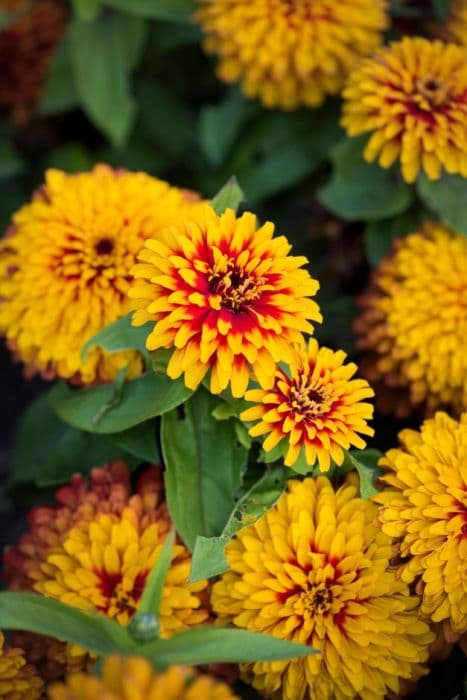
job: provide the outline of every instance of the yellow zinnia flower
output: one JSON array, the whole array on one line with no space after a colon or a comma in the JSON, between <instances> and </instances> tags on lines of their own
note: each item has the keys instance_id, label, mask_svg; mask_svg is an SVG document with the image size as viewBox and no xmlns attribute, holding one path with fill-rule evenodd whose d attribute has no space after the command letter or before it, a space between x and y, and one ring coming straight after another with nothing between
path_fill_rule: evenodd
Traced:
<instances>
[{"instance_id":1,"label":"yellow zinnia flower","mask_svg":"<svg viewBox=\"0 0 467 700\"><path fill-rule=\"evenodd\" d=\"M149 574L160 555L169 526L168 519L159 517L143 519L137 509L129 505L121 515L103 514L72 529L64 541L49 554L44 567L47 577L36 584L35 589L42 594L58 599L67 604L88 611L98 611L126 626L135 612ZM207 619L208 613L204 606L203 594L208 584L204 579L196 583L188 583L192 556L182 544L176 544L173 549L171 565L164 586L159 620L161 636L165 637L203 622Z\"/></svg>"},{"instance_id":2,"label":"yellow zinnia flower","mask_svg":"<svg viewBox=\"0 0 467 700\"><path fill-rule=\"evenodd\" d=\"M257 229L256 217L248 212L237 218L233 210L227 210L220 218L210 206L197 207L183 224L166 229L157 240L148 240L133 271L136 280L129 294L140 309L134 314L133 325L141 325L149 321L157 322L145 343L148 349L175 348L166 371L173 380L185 374L185 384L194 390L211 369L210 391L218 394L230 384L234 397L243 397L250 378L249 365L253 367L256 377L262 386L272 386L276 362L292 358L291 344L302 342L302 332L313 332L309 320L322 321L317 304L307 297L315 294L319 285L302 267L307 261L306 257L289 257L291 247L284 235L273 239L274 225L269 222Z\"/></svg>"},{"instance_id":3,"label":"yellow zinnia flower","mask_svg":"<svg viewBox=\"0 0 467 700\"><path fill-rule=\"evenodd\" d=\"M332 459L336 464L341 465L344 458L344 451L351 447L364 448L366 443L358 434L374 435L374 431L367 424L373 413L372 405L362 401L374 395L366 380L351 378L358 368L354 363L344 364L346 354L342 351L335 352L325 347L319 348L316 339L310 339L308 349L297 349L295 361L291 363L288 374L277 366L274 385L270 390L253 389L246 393L245 399L259 404L242 412L240 418L245 421L261 421L249 430L251 436L267 435L262 447L268 452L283 440L288 444L285 466L294 466L303 448L307 465L312 466L318 461L321 471L328 471Z\"/></svg>"},{"instance_id":4,"label":"yellow zinnia flower","mask_svg":"<svg viewBox=\"0 0 467 700\"><path fill-rule=\"evenodd\" d=\"M377 160L382 167L389 168L399 157L403 178L408 182L414 182L421 168L432 181L441 177L443 168L449 173L459 173L467 178L467 54L462 47L422 38L404 37L401 41L393 43L362 63L352 74L344 91L343 125L350 136L373 131L363 154L367 161Z\"/></svg>"},{"instance_id":5,"label":"yellow zinnia flower","mask_svg":"<svg viewBox=\"0 0 467 700\"><path fill-rule=\"evenodd\" d=\"M114 655L107 658L103 665L103 675L102 679L80 674L69 677L66 684L57 684L51 687L48 692L49 700L239 700L227 685L207 675L198 674L195 670L187 667L173 666L162 672L156 673L148 661L138 657L121 657Z\"/></svg>"},{"instance_id":6,"label":"yellow zinnia flower","mask_svg":"<svg viewBox=\"0 0 467 700\"><path fill-rule=\"evenodd\" d=\"M143 173L132 173L97 165L92 172L69 175L57 170L48 170L44 185L29 204L22 207L14 216L6 238L0 242L0 328L13 352L25 363L29 372L39 372L48 377L58 376L86 383L113 380L120 369L129 364L132 377L141 371L141 360L136 353L108 353L93 347L84 363L79 352L88 338L129 311L127 293L131 280L130 271L146 238L158 236L161 227L175 222L193 206L191 195Z\"/></svg>"},{"instance_id":7,"label":"yellow zinnia flower","mask_svg":"<svg viewBox=\"0 0 467 700\"><path fill-rule=\"evenodd\" d=\"M467 327L467 239L461 235L450 231L437 223L425 223L418 232L397 240L393 252L382 261L374 273L373 284L360 301L364 311L354 326L359 338L359 346L368 353L360 368L376 388L377 403L379 395L378 383L382 384L387 394L391 389L392 396L386 397L383 390L380 403L383 410L387 398L392 399L395 405L388 408L403 416L408 414L412 405L423 405L429 413L444 404L458 411L467 407L467 356L464 350Z\"/></svg>"},{"instance_id":8,"label":"yellow zinnia flower","mask_svg":"<svg viewBox=\"0 0 467 700\"><path fill-rule=\"evenodd\" d=\"M362 57L371 54L381 42L381 34L389 25L386 0L272 0L200 0L201 7L195 16L208 36L204 43L205 50L219 57L218 76L225 82L242 81L242 90L248 98L259 98L266 107L293 109L300 105L317 106L323 102L327 94L338 94L346 77Z\"/></svg>"},{"instance_id":9,"label":"yellow zinnia flower","mask_svg":"<svg viewBox=\"0 0 467 700\"><path fill-rule=\"evenodd\" d=\"M42 682L33 666L27 665L22 650L15 648L4 648L4 635L0 631L0 698L3 700L35 700L41 697L42 686Z\"/></svg>"},{"instance_id":10,"label":"yellow zinnia flower","mask_svg":"<svg viewBox=\"0 0 467 700\"><path fill-rule=\"evenodd\" d=\"M374 500L382 506L379 517L383 531L395 539L401 558L400 578L407 583L418 580L417 591L422 595L421 614L437 623L447 621L458 636L467 631L467 413L458 422L444 413L438 412L435 417L424 422L420 431L404 430L399 435L401 447L388 451L379 464L386 471L381 478L386 487L382 492L374 496Z\"/></svg>"},{"instance_id":11,"label":"yellow zinnia flower","mask_svg":"<svg viewBox=\"0 0 467 700\"><path fill-rule=\"evenodd\" d=\"M242 665L243 676L267 696L287 700L346 700L357 697L367 700L382 700L389 691L397 695L402 679L416 679L425 672L422 665L428 657L427 646L433 638L428 626L417 618L418 599L409 595L407 584L397 580L389 562L393 555L390 539L375 524L378 507L357 497L357 486L352 479L335 491L327 477L288 481L288 489L275 506L255 525L240 531L225 551L231 568L213 587L212 603L222 622L232 622L235 626L306 644L318 649L320 653L303 659Z\"/></svg>"}]
</instances>

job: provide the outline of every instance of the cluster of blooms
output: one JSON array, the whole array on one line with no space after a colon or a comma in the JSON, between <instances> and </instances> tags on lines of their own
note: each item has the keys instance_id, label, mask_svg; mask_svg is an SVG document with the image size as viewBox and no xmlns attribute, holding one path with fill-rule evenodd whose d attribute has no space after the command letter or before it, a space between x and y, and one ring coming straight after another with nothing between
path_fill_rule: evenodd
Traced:
<instances>
[{"instance_id":1,"label":"cluster of blooms","mask_svg":"<svg viewBox=\"0 0 467 700\"><path fill-rule=\"evenodd\" d=\"M38 700L41 695L43 684L35 668L31 665L27 663L23 651L17 648L9 648L4 646L4 637L0 630L0 697L4 700Z\"/></svg>"}]
</instances>

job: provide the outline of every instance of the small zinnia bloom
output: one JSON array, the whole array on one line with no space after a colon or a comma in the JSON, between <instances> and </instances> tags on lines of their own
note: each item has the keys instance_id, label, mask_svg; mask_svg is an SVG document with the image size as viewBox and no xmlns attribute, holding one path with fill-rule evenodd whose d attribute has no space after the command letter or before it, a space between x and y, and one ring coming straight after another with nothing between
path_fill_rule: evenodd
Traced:
<instances>
[{"instance_id":1,"label":"small zinnia bloom","mask_svg":"<svg viewBox=\"0 0 467 700\"><path fill-rule=\"evenodd\" d=\"M210 390L216 394L230 386L235 397L242 397L248 385L251 365L260 384L264 386L272 386L276 362L290 360L292 356L291 344L303 342L301 334L314 332L309 320L321 321L319 307L309 297L315 294L319 285L302 266L307 262L307 258L288 256L291 248L285 236L273 237L274 225L268 221L258 229L256 217L248 212L237 218L233 210L228 210L219 217L210 206L197 207L183 224L167 228L157 240L148 240L133 271L136 280L130 292L138 309L133 318L133 325L141 325L149 321L156 322L146 342L147 349L174 348L166 371L173 380L184 374L186 386L194 390L211 369Z\"/></svg>"},{"instance_id":2,"label":"small zinnia bloom","mask_svg":"<svg viewBox=\"0 0 467 700\"><path fill-rule=\"evenodd\" d=\"M372 286L360 300L363 311L355 325L360 347L366 352L360 368L375 388L377 403L384 412L383 400L394 399L386 408L401 416L408 415L412 406L422 406L429 414L438 407L449 406L457 412L467 408L467 356L464 349L467 330L467 239L435 223L426 222L417 232L396 241L393 251L383 259L374 272ZM379 384L384 388L380 400Z\"/></svg>"},{"instance_id":3,"label":"small zinnia bloom","mask_svg":"<svg viewBox=\"0 0 467 700\"><path fill-rule=\"evenodd\" d=\"M259 98L266 107L293 109L300 105L317 106L323 102L327 94L335 95L339 92L347 76L363 56L371 54L381 43L381 34L389 25L386 0L261 0L201 0L201 7L195 16L207 35L204 44L206 51L219 57L218 74L220 79L226 82L241 81L244 94L250 98Z\"/></svg>"},{"instance_id":4,"label":"small zinnia bloom","mask_svg":"<svg viewBox=\"0 0 467 700\"><path fill-rule=\"evenodd\" d=\"M41 696L42 688L43 684L34 667L26 663L22 650L15 648L6 648L4 645L4 636L0 631L0 699L5 700L38 700Z\"/></svg>"},{"instance_id":5,"label":"small zinnia bloom","mask_svg":"<svg viewBox=\"0 0 467 700\"><path fill-rule=\"evenodd\" d=\"M402 176L408 182L414 182L421 168L431 180L439 179L444 168L448 173L467 176L467 54L463 47L422 38L404 37L401 41L393 43L362 63L351 75L344 91L343 125L350 137L373 131L364 151L366 161L376 161L386 169L400 158Z\"/></svg>"},{"instance_id":6,"label":"small zinnia bloom","mask_svg":"<svg viewBox=\"0 0 467 700\"><path fill-rule=\"evenodd\" d=\"M0 0L0 11L18 13L18 18L0 30L0 110L6 110L15 122L22 124L29 120L34 108L40 97L44 80L55 50L65 32L67 21L67 13L64 5L54 0L36 0L32 3L25 0Z\"/></svg>"},{"instance_id":7,"label":"small zinnia bloom","mask_svg":"<svg viewBox=\"0 0 467 700\"><path fill-rule=\"evenodd\" d=\"M383 532L395 539L401 557L400 578L407 583L417 582L416 590L421 596L421 614L436 623L448 622L454 632L459 635L467 631L467 413L458 422L441 411L435 417L424 422L420 431L404 430L399 435L401 446L388 451L380 461L384 473L381 479L386 488L373 497L381 506L379 517Z\"/></svg>"},{"instance_id":8,"label":"small zinnia bloom","mask_svg":"<svg viewBox=\"0 0 467 700\"><path fill-rule=\"evenodd\" d=\"M372 436L375 432L367 424L373 413L372 405L363 401L375 394L366 381L361 379L351 379L358 367L353 363L344 364L346 354L342 351L335 352L325 347L319 348L317 341L311 338L307 349L297 349L295 361L290 364L289 373L285 373L279 366L276 370L274 384L270 390L252 389L246 393L245 399L258 404L242 412L241 419L245 421L260 421L248 431L252 437L267 435L262 447L268 452L283 440L287 446L285 466L294 466L303 449L306 462L311 468L317 461L322 472L330 469L331 459L338 465L342 464L346 451L352 446L362 449L366 446L359 433Z\"/></svg>"},{"instance_id":9,"label":"small zinnia bloom","mask_svg":"<svg viewBox=\"0 0 467 700\"><path fill-rule=\"evenodd\" d=\"M158 518L153 521L144 516L134 504L130 504L121 515L101 514L89 522L82 523L68 533L66 539L49 554L44 569L48 575L34 586L37 591L47 596L55 598L69 605L88 611L98 611L126 626L136 611L148 576L159 557L170 526L169 519ZM159 621L162 638L204 622L208 616L203 595L208 583L204 580L194 583L188 583L191 561L190 553L182 544L176 543L173 548L171 565L164 585Z\"/></svg>"},{"instance_id":10,"label":"small zinnia bloom","mask_svg":"<svg viewBox=\"0 0 467 700\"><path fill-rule=\"evenodd\" d=\"M161 228L178 220L193 206L192 196L149 175L116 170L100 165L90 172L69 175L57 170L47 170L45 185L38 190L31 203L24 206L14 215L6 238L0 242L0 332L6 336L9 348L25 363L28 373L40 372L47 377L57 376L79 382L112 381L120 370L129 364L129 375L134 376L142 370L141 358L134 352L108 353L96 347L91 349L87 359L83 363L80 353L85 341L129 311L127 292L132 279L130 273L145 239L157 237Z\"/></svg>"},{"instance_id":11,"label":"small zinnia bloom","mask_svg":"<svg viewBox=\"0 0 467 700\"><path fill-rule=\"evenodd\" d=\"M83 674L78 674L68 678L66 684L57 684L49 688L48 694L49 700L195 700L239 700L227 685L207 675L203 675L188 667L172 666L164 671L156 673L148 660L138 657L120 657L114 654L104 661L102 679Z\"/></svg>"},{"instance_id":12,"label":"small zinnia bloom","mask_svg":"<svg viewBox=\"0 0 467 700\"><path fill-rule=\"evenodd\" d=\"M279 697L286 700L341 700L357 697L381 700L389 693L399 694L402 679L416 679L425 672L422 664L427 660L429 644L433 638L428 626L417 617L418 599L409 595L408 585L397 580L390 563L393 553L390 539L375 524L378 508L372 503L358 498L356 480L352 479L335 491L329 479L321 476L316 479L290 480L286 492L256 525L241 530L227 546L226 553L231 568L213 587L212 604L222 623L230 622L238 627L309 645L321 653L302 659L242 665L243 676L268 697Z\"/></svg>"}]
</instances>

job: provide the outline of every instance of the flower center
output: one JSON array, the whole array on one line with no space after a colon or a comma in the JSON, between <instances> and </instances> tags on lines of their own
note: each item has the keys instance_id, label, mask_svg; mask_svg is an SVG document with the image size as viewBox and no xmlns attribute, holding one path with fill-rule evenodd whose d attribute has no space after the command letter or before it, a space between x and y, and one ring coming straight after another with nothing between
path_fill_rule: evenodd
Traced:
<instances>
[{"instance_id":1,"label":"flower center","mask_svg":"<svg viewBox=\"0 0 467 700\"><path fill-rule=\"evenodd\" d=\"M131 587L124 585L122 573L110 573L103 570L96 572L99 579L98 587L99 591L105 599L105 603L95 607L100 611L111 617L116 617L122 613L126 613L131 617L136 610L137 605L143 591L148 572L142 572L138 573Z\"/></svg>"},{"instance_id":2,"label":"flower center","mask_svg":"<svg viewBox=\"0 0 467 700\"><path fill-rule=\"evenodd\" d=\"M264 281L262 278L258 279L253 276L248 274L245 270L238 268L232 260L225 256L216 263L208 279L209 291L213 294L221 297L221 307L237 313L243 311L254 301L260 297L260 292L259 287Z\"/></svg>"},{"instance_id":3,"label":"flower center","mask_svg":"<svg viewBox=\"0 0 467 700\"><path fill-rule=\"evenodd\" d=\"M431 78L424 78L416 81L416 94L414 95L414 99L417 106L423 110L430 111L435 107L439 107L445 103L449 94L449 88L446 84L440 83L437 79Z\"/></svg>"},{"instance_id":4,"label":"flower center","mask_svg":"<svg viewBox=\"0 0 467 700\"><path fill-rule=\"evenodd\" d=\"M301 594L300 601L305 611L312 615L320 615L326 613L331 607L333 600L333 595L331 590L327 587L325 583L320 583L312 586Z\"/></svg>"},{"instance_id":5,"label":"flower center","mask_svg":"<svg viewBox=\"0 0 467 700\"><path fill-rule=\"evenodd\" d=\"M329 410L329 403L327 393L324 388L320 388L314 389L308 386L300 387L296 386L291 389L290 395L291 399L290 403L292 408L299 413L306 416L313 417L321 415Z\"/></svg>"},{"instance_id":6,"label":"flower center","mask_svg":"<svg viewBox=\"0 0 467 700\"><path fill-rule=\"evenodd\" d=\"M112 253L114 249L114 242L111 238L103 237L94 246L96 254L101 256L108 255Z\"/></svg>"}]
</instances>

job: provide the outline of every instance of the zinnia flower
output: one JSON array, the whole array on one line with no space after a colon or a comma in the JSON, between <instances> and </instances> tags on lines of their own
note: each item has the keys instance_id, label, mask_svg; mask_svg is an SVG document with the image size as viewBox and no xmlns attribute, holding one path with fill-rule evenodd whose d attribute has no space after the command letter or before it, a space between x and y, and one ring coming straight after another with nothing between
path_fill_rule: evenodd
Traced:
<instances>
[{"instance_id":1,"label":"zinnia flower","mask_svg":"<svg viewBox=\"0 0 467 700\"><path fill-rule=\"evenodd\" d=\"M342 123L350 136L373 131L363 154L367 161L377 160L382 167L389 168L399 157L403 178L408 182L414 182L421 168L431 180L439 179L444 168L448 173L458 173L467 178L467 54L465 49L454 44L420 38L404 37L365 61L351 75L343 94L345 99Z\"/></svg>"},{"instance_id":2,"label":"zinnia flower","mask_svg":"<svg viewBox=\"0 0 467 700\"><path fill-rule=\"evenodd\" d=\"M103 665L103 675L102 679L82 674L78 674L68 678L66 684L56 684L49 689L48 695L50 700L154 700L158 699L163 700L239 700L227 685L207 675L198 674L195 670L187 667L173 666L162 672L156 673L148 661L138 657L121 657L114 655L107 658Z\"/></svg>"},{"instance_id":3,"label":"zinnia flower","mask_svg":"<svg viewBox=\"0 0 467 700\"><path fill-rule=\"evenodd\" d=\"M251 436L267 435L263 445L264 451L270 451L283 440L287 447L285 466L294 466L303 449L307 465L313 466L317 460L321 471L328 471L332 459L338 465L342 464L346 450L352 445L358 448L365 448L365 442L358 434L374 435L374 431L367 424L373 413L372 405L362 400L373 396L373 391L364 379L350 379L358 369L354 363L344 364L346 354L342 351L335 352L325 347L319 348L316 339L310 339L308 349L297 349L295 361L290 365L288 374L277 366L273 388L269 390L254 389L247 392L244 399L258 404L244 411L240 416L243 421L261 421L249 430Z\"/></svg>"},{"instance_id":4,"label":"zinnia flower","mask_svg":"<svg viewBox=\"0 0 467 700\"><path fill-rule=\"evenodd\" d=\"M452 40L466 47L467 47L467 4L466 0L451 0L450 7L450 16L445 28L446 35Z\"/></svg>"},{"instance_id":5,"label":"zinnia flower","mask_svg":"<svg viewBox=\"0 0 467 700\"><path fill-rule=\"evenodd\" d=\"M141 325L149 321L157 322L145 343L148 349L175 348L167 368L168 375L174 379L184 374L187 387L195 389L210 369L210 391L218 394L230 384L234 397L243 397L249 381L251 365L260 384L266 387L273 383L276 362L290 360L292 356L291 344L303 342L301 333L314 331L308 320L321 321L318 305L307 297L315 294L319 286L302 267L307 261L305 257L289 257L291 247L284 235L273 239L274 225L269 222L257 229L256 217L248 212L237 218L233 210L227 210L220 218L208 205L194 209L190 220L165 230L157 240L148 240L133 271L136 280L129 294L139 307L133 318L134 325Z\"/></svg>"},{"instance_id":6,"label":"zinnia flower","mask_svg":"<svg viewBox=\"0 0 467 700\"><path fill-rule=\"evenodd\" d=\"M35 700L41 697L42 686L42 682L34 668L26 663L22 650L15 648L8 648L4 647L4 636L0 631L0 697L3 700Z\"/></svg>"},{"instance_id":7,"label":"zinnia flower","mask_svg":"<svg viewBox=\"0 0 467 700\"><path fill-rule=\"evenodd\" d=\"M65 540L48 555L45 567L47 577L35 584L35 589L44 595L58 599L67 604L88 611L98 611L126 626L135 612L149 573L157 561L162 549L170 524L169 519L144 515L136 503L132 503L120 514L100 514L88 522L83 522L69 532ZM174 633L202 623L207 619L208 613L205 607L203 593L207 586L207 581L203 580L196 583L188 583L191 561L191 556L184 546L177 543L173 548L171 565L164 586L159 620L161 636L166 637Z\"/></svg>"},{"instance_id":8,"label":"zinnia flower","mask_svg":"<svg viewBox=\"0 0 467 700\"><path fill-rule=\"evenodd\" d=\"M291 700L344 700L357 697L382 700L389 693L399 694L402 679L416 679L425 672L422 665L428 657L427 645L434 638L427 625L417 618L418 599L409 595L407 583L398 581L389 563L393 555L390 539L375 524L378 507L357 497L356 479L351 479L336 491L326 477L289 480L287 491L273 508L253 526L241 530L227 546L226 553L231 569L213 586L212 603L222 622L230 622L239 627L312 646L321 653L303 659L242 665L243 676L267 696Z\"/></svg>"},{"instance_id":9,"label":"zinnia flower","mask_svg":"<svg viewBox=\"0 0 467 700\"><path fill-rule=\"evenodd\" d=\"M243 91L248 98L258 97L266 107L293 109L300 105L317 106L323 102L327 94L338 94L345 79L362 57L370 54L380 45L382 33L389 25L386 0L268 0L201 0L201 7L195 16L207 35L204 44L206 51L219 56L218 77L225 82L241 81Z\"/></svg>"},{"instance_id":10,"label":"zinnia flower","mask_svg":"<svg viewBox=\"0 0 467 700\"><path fill-rule=\"evenodd\" d=\"M91 172L69 175L57 170L49 170L46 174L46 182L30 203L24 206L14 215L9 234L0 244L0 333L5 334L10 347L26 365L29 372L40 372L48 377L58 376L86 383L113 380L120 369L129 365L129 375L134 376L141 371L142 363L137 352L107 353L96 347L92 348L86 361L82 361L80 354L83 344L98 331L129 311L127 293L131 280L130 271L146 237L157 237L161 228L178 220L193 206L192 196L146 174L112 170L106 166L96 166Z\"/></svg>"},{"instance_id":11,"label":"zinnia flower","mask_svg":"<svg viewBox=\"0 0 467 700\"><path fill-rule=\"evenodd\" d=\"M437 223L425 223L418 232L397 240L393 252L382 261L374 273L373 284L360 301L364 311L354 326L359 338L359 346L368 353L360 368L375 387L377 400L379 395L378 383L392 390L395 406L388 406L400 416L408 415L411 405L422 406L429 412L443 405L449 406L458 411L467 407L467 358L464 348L467 335L467 239L461 235L450 231Z\"/></svg>"},{"instance_id":12,"label":"zinnia flower","mask_svg":"<svg viewBox=\"0 0 467 700\"><path fill-rule=\"evenodd\" d=\"M379 516L383 532L395 540L401 557L400 578L407 583L417 582L416 590L421 596L421 614L436 623L447 621L458 636L467 630L467 413L458 422L440 411L435 417L424 422L420 431L404 430L399 435L401 447L388 451L379 463L385 472L381 479L386 488L373 499L382 506Z\"/></svg>"},{"instance_id":13,"label":"zinnia flower","mask_svg":"<svg viewBox=\"0 0 467 700\"><path fill-rule=\"evenodd\" d=\"M29 120L33 110L40 97L44 80L55 50L65 32L67 21L67 13L63 4L52 0L36 0L32 3L25 0L0 0L0 10L13 13L17 11L20 15L0 31L0 110L6 110L16 123L23 124Z\"/></svg>"}]
</instances>

